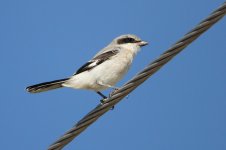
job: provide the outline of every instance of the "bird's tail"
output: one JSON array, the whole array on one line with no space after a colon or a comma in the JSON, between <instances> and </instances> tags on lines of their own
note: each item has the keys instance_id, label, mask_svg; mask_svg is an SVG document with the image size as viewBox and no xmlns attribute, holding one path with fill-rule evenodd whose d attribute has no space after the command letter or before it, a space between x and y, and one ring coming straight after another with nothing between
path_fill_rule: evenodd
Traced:
<instances>
[{"instance_id":1,"label":"bird's tail","mask_svg":"<svg viewBox=\"0 0 226 150\"><path fill-rule=\"evenodd\" d=\"M62 84L66 82L69 78L65 78L65 79L56 80L48 82L46 82L30 86L26 88L27 91L31 93L37 93L46 91L55 89L63 87Z\"/></svg>"}]
</instances>

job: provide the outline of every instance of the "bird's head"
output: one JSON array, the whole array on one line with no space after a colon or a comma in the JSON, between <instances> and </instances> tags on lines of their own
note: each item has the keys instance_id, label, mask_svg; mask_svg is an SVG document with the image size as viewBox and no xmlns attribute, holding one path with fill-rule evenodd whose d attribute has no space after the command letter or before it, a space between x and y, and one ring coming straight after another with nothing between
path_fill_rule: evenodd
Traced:
<instances>
[{"instance_id":1,"label":"bird's head","mask_svg":"<svg viewBox=\"0 0 226 150\"><path fill-rule=\"evenodd\" d=\"M147 42L142 40L138 37L135 35L129 34L125 34L127 35L122 35L118 37L113 40L112 44L119 45L117 46L123 47L127 49L129 49L135 52L136 54L140 49L140 48L147 45L149 43Z\"/></svg>"}]
</instances>

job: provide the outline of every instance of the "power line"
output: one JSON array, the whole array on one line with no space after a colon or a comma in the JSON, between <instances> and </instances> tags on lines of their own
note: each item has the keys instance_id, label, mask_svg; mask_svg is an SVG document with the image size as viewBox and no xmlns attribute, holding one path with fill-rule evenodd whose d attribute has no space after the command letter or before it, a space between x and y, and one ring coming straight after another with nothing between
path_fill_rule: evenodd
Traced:
<instances>
[{"instance_id":1,"label":"power line","mask_svg":"<svg viewBox=\"0 0 226 150\"><path fill-rule=\"evenodd\" d=\"M136 88L145 81L152 75L159 70L162 66L168 62L175 56L190 44L203 33L207 30L213 25L221 19L223 18L226 13L226 2L224 2L220 7L213 12L204 20L177 42L170 48L163 53L160 57L151 63L133 78L118 90L116 92L112 93L112 96L106 100L106 102L102 105L100 104L90 112L82 119L68 131L48 148L48 150L60 150L70 142L82 132L90 125L93 123L100 117L115 105Z\"/></svg>"}]
</instances>

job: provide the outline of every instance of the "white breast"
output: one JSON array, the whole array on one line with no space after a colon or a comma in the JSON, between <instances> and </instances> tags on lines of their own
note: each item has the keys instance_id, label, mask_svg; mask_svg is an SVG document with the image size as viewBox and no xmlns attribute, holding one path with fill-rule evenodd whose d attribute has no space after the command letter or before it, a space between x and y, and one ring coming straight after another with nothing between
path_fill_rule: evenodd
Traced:
<instances>
[{"instance_id":1,"label":"white breast","mask_svg":"<svg viewBox=\"0 0 226 150\"><path fill-rule=\"evenodd\" d=\"M125 50L121 50L118 54L114 56L110 59L106 61L94 68L89 71L86 71L72 77L68 82L64 84L64 86L79 89L85 89L99 91L109 88L106 86L102 86L97 83L100 82L107 85L114 86L118 81L122 79L122 78L128 70L132 62L135 55L134 50L128 49Z\"/></svg>"}]
</instances>

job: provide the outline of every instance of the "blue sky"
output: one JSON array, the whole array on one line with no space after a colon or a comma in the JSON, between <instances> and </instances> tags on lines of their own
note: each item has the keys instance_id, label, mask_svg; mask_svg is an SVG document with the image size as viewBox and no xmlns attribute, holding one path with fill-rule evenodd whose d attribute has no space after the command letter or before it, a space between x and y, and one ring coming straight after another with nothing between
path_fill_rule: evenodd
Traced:
<instances>
[{"instance_id":1,"label":"blue sky","mask_svg":"<svg viewBox=\"0 0 226 150\"><path fill-rule=\"evenodd\" d=\"M99 103L100 97L93 92L80 90L62 89L33 95L26 92L25 87L32 84L66 77L72 74L98 51L105 46L115 37L127 33L136 34L151 44L143 48L136 58L129 72L122 81L116 85L120 86L127 81L180 38L225 1L221 0L174 0L168 1L158 0L118 0L110 1L100 0L96 1L50 0L33 1L29 0L9 0L0 2L0 46L1 52L0 59L1 73L0 116L1 120L0 127L0 137L1 149L8 150L16 149L21 150L44 150L61 135L70 128L80 119ZM65 148L65 150L77 149L81 150L94 149L106 149L110 150L121 149L135 150L139 149L166 150L226 150L226 144L226 66L226 46L225 42L226 36L226 22L225 17L188 47L174 59L132 93L123 101L116 106L115 110L109 112L100 119Z\"/></svg>"}]
</instances>

